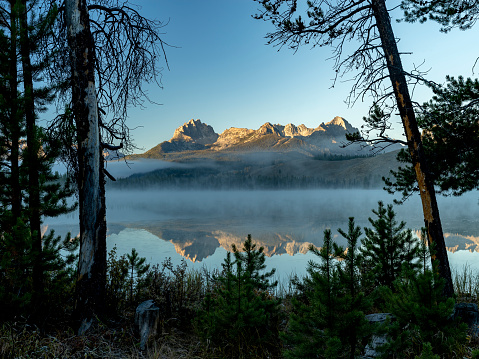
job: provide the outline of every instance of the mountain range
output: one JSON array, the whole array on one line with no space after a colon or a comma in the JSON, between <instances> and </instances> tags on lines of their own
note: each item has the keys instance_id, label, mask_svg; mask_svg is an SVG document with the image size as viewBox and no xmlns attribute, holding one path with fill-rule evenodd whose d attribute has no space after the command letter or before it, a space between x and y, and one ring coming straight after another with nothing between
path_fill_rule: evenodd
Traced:
<instances>
[{"instance_id":1,"label":"mountain range","mask_svg":"<svg viewBox=\"0 0 479 359\"><path fill-rule=\"evenodd\" d=\"M323 154L347 155L356 154L361 147L357 144L342 148L342 144L346 143L345 133L359 132L343 118L338 116L328 123L321 123L317 128L308 128L303 124L296 126L292 123L285 125L266 123L256 130L244 128L231 127L220 134L216 133L212 127L198 120L191 120L176 129L171 139L163 142L144 153L141 157L148 158L168 158L167 154L190 151L230 152L235 151L249 152L254 151L301 151L312 155ZM362 155L368 154L367 150L363 150Z\"/></svg>"},{"instance_id":2,"label":"mountain range","mask_svg":"<svg viewBox=\"0 0 479 359\"><path fill-rule=\"evenodd\" d=\"M197 120L191 120L176 129L171 139L161 143L142 154L128 156L128 160L140 160L150 159L161 160L162 166L145 173L136 173L127 178L123 178L111 185L118 187L138 187L159 185L164 188L196 188L219 189L236 188L249 189L282 188L349 188L353 187L374 188L383 186L381 178L390 175L390 170L396 170L399 164L396 160L396 151L379 154L374 153L371 146L355 144L344 146L347 141L345 135L359 131L343 118L336 117L328 123L322 123L315 128L309 128L304 125L289 124L285 125L266 123L256 130L232 127L219 134L209 125Z\"/></svg>"}]
</instances>

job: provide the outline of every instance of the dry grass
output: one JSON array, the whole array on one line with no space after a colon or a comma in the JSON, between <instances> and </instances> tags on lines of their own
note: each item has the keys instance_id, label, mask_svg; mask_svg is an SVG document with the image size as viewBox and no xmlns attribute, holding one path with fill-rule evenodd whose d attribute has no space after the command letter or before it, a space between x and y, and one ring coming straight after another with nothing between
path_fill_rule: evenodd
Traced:
<instances>
[{"instance_id":1,"label":"dry grass","mask_svg":"<svg viewBox=\"0 0 479 359\"><path fill-rule=\"evenodd\" d=\"M457 296L457 302L462 302L477 303L479 296L479 273L472 270L470 266L466 264L461 270L453 270L452 274L453 280L454 290Z\"/></svg>"},{"instance_id":2,"label":"dry grass","mask_svg":"<svg viewBox=\"0 0 479 359\"><path fill-rule=\"evenodd\" d=\"M0 327L0 358L16 358L20 359L43 358L62 358L83 359L87 358L124 359L216 359L225 358L223 351L219 348L208 348L192 330L186 332L176 328L163 329L162 333L148 343L148 347L143 352L139 348L139 339L135 334L133 328L130 324L118 324L106 326L100 323L85 336L76 336L71 329L59 329L54 332L42 334L34 327L18 323L7 323ZM126 322L131 323L131 318Z\"/></svg>"},{"instance_id":3,"label":"dry grass","mask_svg":"<svg viewBox=\"0 0 479 359\"><path fill-rule=\"evenodd\" d=\"M75 335L71 329L66 328L42 334L34 327L17 323L6 323L0 329L0 356L3 358L137 358L142 357L137 347L136 340L131 330L126 327L113 329L101 324L97 325L88 335L80 336Z\"/></svg>"}]
</instances>

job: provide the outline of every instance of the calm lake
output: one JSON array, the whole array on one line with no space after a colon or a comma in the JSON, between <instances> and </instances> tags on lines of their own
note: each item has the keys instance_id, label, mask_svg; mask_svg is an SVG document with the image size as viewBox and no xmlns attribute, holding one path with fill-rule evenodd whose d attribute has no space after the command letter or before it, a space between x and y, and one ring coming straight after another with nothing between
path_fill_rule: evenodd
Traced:
<instances>
[{"instance_id":1,"label":"calm lake","mask_svg":"<svg viewBox=\"0 0 479 359\"><path fill-rule=\"evenodd\" d=\"M109 190L107 194L108 250L116 246L118 254L129 253L133 247L152 264L160 263L169 257L176 266L184 259L190 268L219 268L232 244L240 247L249 233L254 241L265 248L267 269L276 268L279 280L286 279L292 274L304 274L308 260L316 258L306 251L310 244L322 246L324 229L330 228L337 243L345 246L345 241L338 232L338 227L347 230L348 217L354 217L360 227L369 226L368 217L376 218L371 210L377 208L377 203L380 199L386 204L392 203L394 197L381 190L322 190L266 191L119 191ZM466 263L472 268L479 270L479 215L478 194L474 192L461 197L438 197L439 205L451 268L461 270ZM395 207L398 221L404 220L412 231L419 231L423 224L422 209L419 197L415 196L407 200L405 204ZM78 234L78 212L59 217L45 219L45 225L61 234L71 231L72 235Z\"/></svg>"}]
</instances>

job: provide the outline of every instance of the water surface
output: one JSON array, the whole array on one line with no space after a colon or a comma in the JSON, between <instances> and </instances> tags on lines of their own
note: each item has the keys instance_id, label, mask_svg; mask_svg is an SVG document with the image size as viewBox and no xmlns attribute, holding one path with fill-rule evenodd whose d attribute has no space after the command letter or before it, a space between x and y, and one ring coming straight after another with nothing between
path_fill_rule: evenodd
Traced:
<instances>
[{"instance_id":1,"label":"water surface","mask_svg":"<svg viewBox=\"0 0 479 359\"><path fill-rule=\"evenodd\" d=\"M385 204L392 203L394 197L381 190L332 190L252 191L116 191L107 191L108 248L117 247L119 254L130 252L133 247L152 264L160 263L170 256L175 265L185 260L191 268L219 268L227 252L235 244L239 248L250 233L254 241L265 248L268 268L276 268L280 277L288 277L293 273L304 274L307 262L315 257L306 251L310 245L322 246L324 229L331 229L335 240L341 245L347 244L336 229L341 228L347 230L348 218L353 216L360 227L369 226L368 217L375 217L371 210L377 208L377 201L382 200ZM477 193L471 193L461 197L438 197L441 216L451 267L460 269L466 263L479 271L479 210ZM422 209L419 197L414 196L401 206L395 206L398 221L404 220L410 229L418 232L423 224ZM74 235L78 233L77 212L65 216L45 220L45 224L62 234L71 231Z\"/></svg>"}]
</instances>

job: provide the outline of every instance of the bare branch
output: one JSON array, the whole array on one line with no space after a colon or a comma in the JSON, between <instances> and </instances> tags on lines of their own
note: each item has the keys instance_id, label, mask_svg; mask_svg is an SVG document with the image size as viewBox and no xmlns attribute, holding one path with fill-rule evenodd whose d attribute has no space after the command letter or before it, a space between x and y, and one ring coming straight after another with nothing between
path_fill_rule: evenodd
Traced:
<instances>
[{"instance_id":1,"label":"bare branch","mask_svg":"<svg viewBox=\"0 0 479 359\"><path fill-rule=\"evenodd\" d=\"M118 150L123 148L123 143L120 143L120 145L116 146L101 142L101 147L104 149L106 149L114 151Z\"/></svg>"},{"instance_id":2,"label":"bare branch","mask_svg":"<svg viewBox=\"0 0 479 359\"><path fill-rule=\"evenodd\" d=\"M117 180L110 174L106 168L103 168L103 171L104 173L110 180L115 181Z\"/></svg>"}]
</instances>

